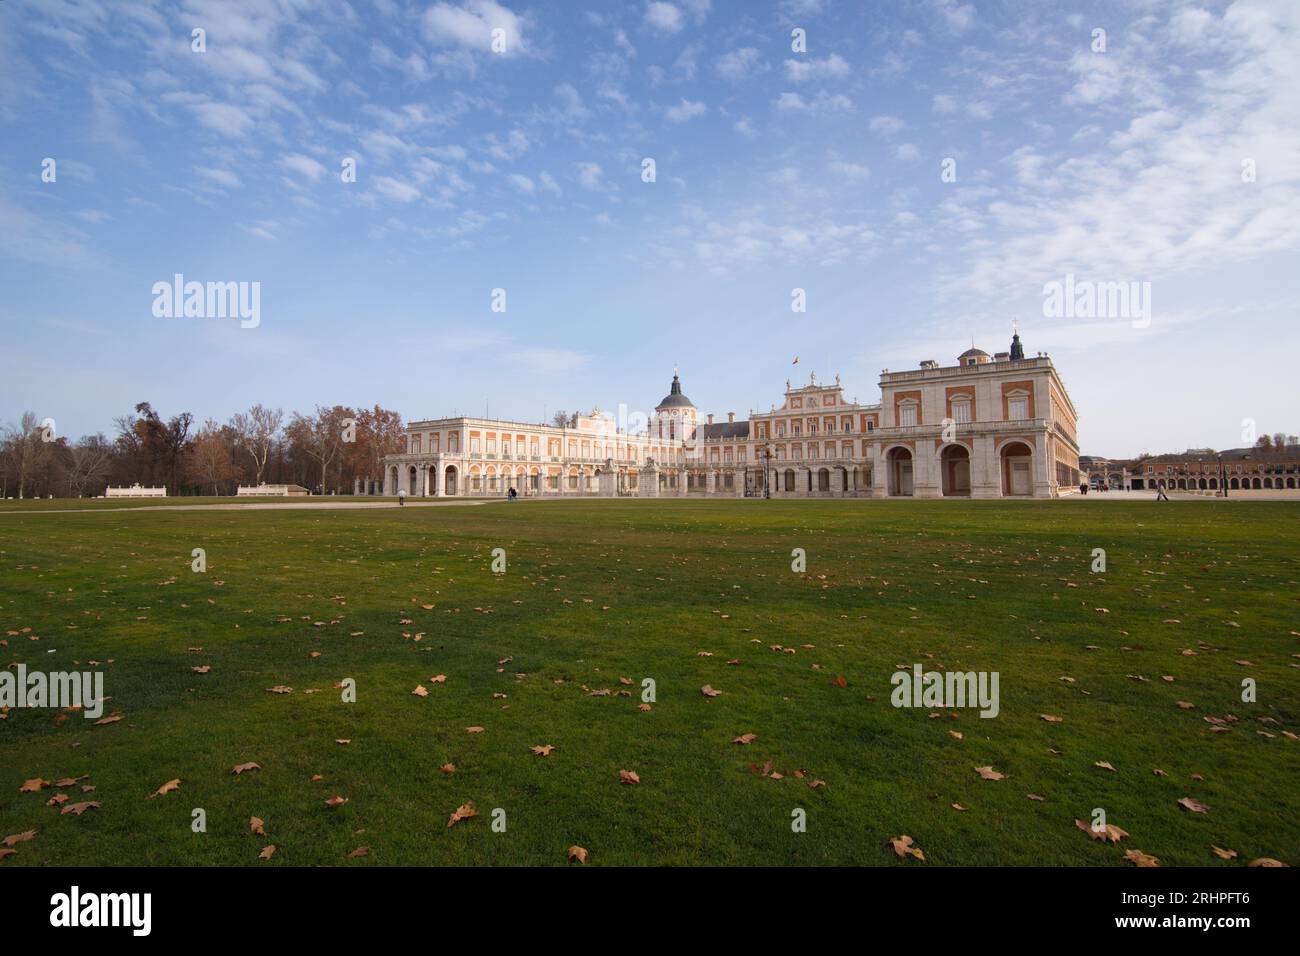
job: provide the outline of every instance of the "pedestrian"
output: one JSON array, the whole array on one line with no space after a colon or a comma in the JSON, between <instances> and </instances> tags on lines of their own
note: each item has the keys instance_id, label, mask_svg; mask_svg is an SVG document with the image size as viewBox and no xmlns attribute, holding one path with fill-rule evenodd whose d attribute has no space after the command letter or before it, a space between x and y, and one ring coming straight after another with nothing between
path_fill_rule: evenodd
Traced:
<instances>
[{"instance_id":1,"label":"pedestrian","mask_svg":"<svg viewBox=\"0 0 1300 956\"><path fill-rule=\"evenodd\" d=\"M1088 485L1086 481L1080 483L1079 489L1081 494L1086 496L1088 492Z\"/></svg>"},{"instance_id":2,"label":"pedestrian","mask_svg":"<svg viewBox=\"0 0 1300 956\"><path fill-rule=\"evenodd\" d=\"M1157 501L1168 501L1170 500L1165 492L1165 488L1163 484L1157 484Z\"/></svg>"},{"instance_id":3,"label":"pedestrian","mask_svg":"<svg viewBox=\"0 0 1300 956\"><path fill-rule=\"evenodd\" d=\"M508 499L513 502L517 498L517 494L516 490L512 485L508 491Z\"/></svg>"},{"instance_id":4,"label":"pedestrian","mask_svg":"<svg viewBox=\"0 0 1300 956\"><path fill-rule=\"evenodd\" d=\"M404 506L405 501L406 493L404 489L399 489L398 494L399 506Z\"/></svg>"}]
</instances>

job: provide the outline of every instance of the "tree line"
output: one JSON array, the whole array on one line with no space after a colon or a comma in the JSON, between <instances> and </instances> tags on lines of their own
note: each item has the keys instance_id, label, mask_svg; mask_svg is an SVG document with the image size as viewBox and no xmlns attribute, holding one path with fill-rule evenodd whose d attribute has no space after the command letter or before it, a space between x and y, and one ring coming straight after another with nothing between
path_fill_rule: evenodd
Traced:
<instances>
[{"instance_id":1,"label":"tree line","mask_svg":"<svg viewBox=\"0 0 1300 956\"><path fill-rule=\"evenodd\" d=\"M115 436L96 433L71 441L54 433L53 424L30 412L0 430L0 498L59 496L80 497L101 496L109 486L166 486L169 495L234 495L238 485L299 484L316 493L352 493L355 479L381 479L383 457L401 450L404 433L400 414L383 408L316 407L309 415L256 405L221 424L209 418L200 425L189 411L164 418L149 402L140 402L131 413L114 419Z\"/></svg>"}]
</instances>

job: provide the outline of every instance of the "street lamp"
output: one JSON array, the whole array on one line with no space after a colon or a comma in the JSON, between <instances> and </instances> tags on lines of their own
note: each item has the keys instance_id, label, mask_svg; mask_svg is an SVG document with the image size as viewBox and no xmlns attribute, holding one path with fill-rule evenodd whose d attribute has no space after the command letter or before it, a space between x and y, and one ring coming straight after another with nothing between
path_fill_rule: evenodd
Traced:
<instances>
[{"instance_id":1,"label":"street lamp","mask_svg":"<svg viewBox=\"0 0 1300 956\"><path fill-rule=\"evenodd\" d=\"M1217 457L1219 473L1220 487L1225 498L1228 497L1228 488L1226 478L1226 474L1224 470L1222 455L1220 453Z\"/></svg>"},{"instance_id":2,"label":"street lamp","mask_svg":"<svg viewBox=\"0 0 1300 956\"><path fill-rule=\"evenodd\" d=\"M771 469L770 462L772 458L771 446L770 443L765 443L763 447L763 453L765 461L764 478L764 499L770 499L770 473Z\"/></svg>"}]
</instances>

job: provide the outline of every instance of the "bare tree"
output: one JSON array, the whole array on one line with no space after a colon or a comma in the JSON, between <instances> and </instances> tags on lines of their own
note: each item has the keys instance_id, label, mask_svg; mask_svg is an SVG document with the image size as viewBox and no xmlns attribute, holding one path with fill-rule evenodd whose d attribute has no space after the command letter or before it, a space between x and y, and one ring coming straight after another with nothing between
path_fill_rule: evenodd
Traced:
<instances>
[{"instance_id":1,"label":"bare tree","mask_svg":"<svg viewBox=\"0 0 1300 956\"><path fill-rule=\"evenodd\" d=\"M102 433L84 436L68 450L70 461L66 476L69 489L76 497L84 497L89 489L105 481L113 462L113 446Z\"/></svg>"},{"instance_id":2,"label":"bare tree","mask_svg":"<svg viewBox=\"0 0 1300 956\"><path fill-rule=\"evenodd\" d=\"M328 409L317 406L315 415L305 417L295 412L285 430L286 436L295 447L303 452L319 465L321 477L320 487L322 492L327 491L328 470L330 465L340 453L345 420L355 419L352 410L341 406L336 406Z\"/></svg>"},{"instance_id":3,"label":"bare tree","mask_svg":"<svg viewBox=\"0 0 1300 956\"><path fill-rule=\"evenodd\" d=\"M4 441L5 453L17 482L17 497L22 500L29 479L47 464L53 449L53 443L48 440L35 413L28 411L23 414L17 426L11 425L6 428Z\"/></svg>"},{"instance_id":4,"label":"bare tree","mask_svg":"<svg viewBox=\"0 0 1300 956\"><path fill-rule=\"evenodd\" d=\"M251 457L255 470L255 484L262 485L262 478L271 449L280 430L284 415L282 409L268 409L258 403L246 413L238 413L231 420L230 424L239 447Z\"/></svg>"},{"instance_id":5,"label":"bare tree","mask_svg":"<svg viewBox=\"0 0 1300 956\"><path fill-rule=\"evenodd\" d=\"M236 481L238 474L228 443L221 427L214 420L207 420L193 442L190 455L186 458L186 475L188 480L202 487L211 486L213 495L220 495L221 485Z\"/></svg>"}]
</instances>

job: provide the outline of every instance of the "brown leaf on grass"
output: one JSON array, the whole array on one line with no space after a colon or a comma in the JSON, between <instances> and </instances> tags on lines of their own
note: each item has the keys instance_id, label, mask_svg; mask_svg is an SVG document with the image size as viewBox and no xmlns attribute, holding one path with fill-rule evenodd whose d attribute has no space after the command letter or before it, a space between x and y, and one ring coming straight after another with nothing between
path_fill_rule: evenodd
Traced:
<instances>
[{"instance_id":1,"label":"brown leaf on grass","mask_svg":"<svg viewBox=\"0 0 1300 956\"><path fill-rule=\"evenodd\" d=\"M575 845L568 848L567 853L567 857L568 861L572 862L576 861L580 864L586 864L588 859L588 852L585 848Z\"/></svg>"},{"instance_id":2,"label":"brown leaf on grass","mask_svg":"<svg viewBox=\"0 0 1300 956\"><path fill-rule=\"evenodd\" d=\"M964 739L964 735L962 732L950 730L948 734L955 739L960 740Z\"/></svg>"},{"instance_id":3,"label":"brown leaf on grass","mask_svg":"<svg viewBox=\"0 0 1300 956\"><path fill-rule=\"evenodd\" d=\"M1152 868L1160 866L1158 858L1147 854L1137 849L1130 849L1124 854L1124 858L1140 868Z\"/></svg>"},{"instance_id":4,"label":"brown leaf on grass","mask_svg":"<svg viewBox=\"0 0 1300 956\"><path fill-rule=\"evenodd\" d=\"M1093 765L1099 768L1113 772L1117 772L1115 768L1108 762L1104 761L1098 761Z\"/></svg>"},{"instance_id":5,"label":"brown leaf on grass","mask_svg":"<svg viewBox=\"0 0 1300 956\"><path fill-rule=\"evenodd\" d=\"M651 705L647 703L643 703L638 706L638 710L642 712L648 712L652 710Z\"/></svg>"},{"instance_id":6,"label":"brown leaf on grass","mask_svg":"<svg viewBox=\"0 0 1300 956\"><path fill-rule=\"evenodd\" d=\"M268 845L259 852L258 858L261 860L269 860L275 852L277 848L275 845Z\"/></svg>"},{"instance_id":7,"label":"brown leaf on grass","mask_svg":"<svg viewBox=\"0 0 1300 956\"><path fill-rule=\"evenodd\" d=\"M336 744L344 746L352 744L352 740L349 738L340 738L335 740Z\"/></svg>"},{"instance_id":8,"label":"brown leaf on grass","mask_svg":"<svg viewBox=\"0 0 1300 956\"><path fill-rule=\"evenodd\" d=\"M952 809L956 810L960 812L965 812L969 809L965 807L958 803L951 804Z\"/></svg>"},{"instance_id":9,"label":"brown leaf on grass","mask_svg":"<svg viewBox=\"0 0 1300 956\"><path fill-rule=\"evenodd\" d=\"M100 802L90 801L66 805L61 811L61 815L65 815L71 813L77 816L82 815L87 809L100 809Z\"/></svg>"},{"instance_id":10,"label":"brown leaf on grass","mask_svg":"<svg viewBox=\"0 0 1300 956\"><path fill-rule=\"evenodd\" d=\"M888 840L888 844L892 846L897 856L903 858L911 856L924 862L925 858L923 851L919 847L914 845L913 839L905 834Z\"/></svg>"},{"instance_id":11,"label":"brown leaf on grass","mask_svg":"<svg viewBox=\"0 0 1300 956\"><path fill-rule=\"evenodd\" d=\"M1026 795L1028 800L1039 802L1045 802L1045 798L1036 794L1030 793Z\"/></svg>"},{"instance_id":12,"label":"brown leaf on grass","mask_svg":"<svg viewBox=\"0 0 1300 956\"><path fill-rule=\"evenodd\" d=\"M1130 836L1127 832L1112 824L1106 824L1102 829L1094 828L1090 823L1076 819L1075 823L1077 827L1085 832L1094 840L1100 840L1104 842L1117 843L1122 839Z\"/></svg>"},{"instance_id":13,"label":"brown leaf on grass","mask_svg":"<svg viewBox=\"0 0 1300 956\"><path fill-rule=\"evenodd\" d=\"M1194 798L1188 797L1183 797L1176 802L1192 813L1208 813L1210 808Z\"/></svg>"},{"instance_id":14,"label":"brown leaf on grass","mask_svg":"<svg viewBox=\"0 0 1300 956\"><path fill-rule=\"evenodd\" d=\"M17 851L7 848L0 848L0 861L10 856L16 855Z\"/></svg>"},{"instance_id":15,"label":"brown leaf on grass","mask_svg":"<svg viewBox=\"0 0 1300 956\"><path fill-rule=\"evenodd\" d=\"M701 693L706 697L711 698L719 696L721 692L711 687L711 685L706 684L701 689Z\"/></svg>"},{"instance_id":16,"label":"brown leaf on grass","mask_svg":"<svg viewBox=\"0 0 1300 956\"><path fill-rule=\"evenodd\" d=\"M985 780L995 781L1004 779L1005 775L994 770L992 766L978 767L974 768L977 773Z\"/></svg>"},{"instance_id":17,"label":"brown leaf on grass","mask_svg":"<svg viewBox=\"0 0 1300 956\"><path fill-rule=\"evenodd\" d=\"M50 786L50 781L38 778L34 778L26 781L21 785L18 792L37 792L41 789Z\"/></svg>"},{"instance_id":18,"label":"brown leaf on grass","mask_svg":"<svg viewBox=\"0 0 1300 956\"><path fill-rule=\"evenodd\" d=\"M556 748L552 745L544 745L532 746L531 749L532 753L546 758Z\"/></svg>"},{"instance_id":19,"label":"brown leaf on grass","mask_svg":"<svg viewBox=\"0 0 1300 956\"><path fill-rule=\"evenodd\" d=\"M1153 775L1162 777L1166 777L1167 773L1163 770L1159 768L1155 768L1153 771Z\"/></svg>"},{"instance_id":20,"label":"brown leaf on grass","mask_svg":"<svg viewBox=\"0 0 1300 956\"><path fill-rule=\"evenodd\" d=\"M66 794L61 793L57 793L48 800L46 804L48 806L58 806L67 802L69 798Z\"/></svg>"},{"instance_id":21,"label":"brown leaf on grass","mask_svg":"<svg viewBox=\"0 0 1300 956\"><path fill-rule=\"evenodd\" d=\"M361 858L369 856L369 847L365 846L362 846L355 849L348 854L348 858Z\"/></svg>"},{"instance_id":22,"label":"brown leaf on grass","mask_svg":"<svg viewBox=\"0 0 1300 956\"><path fill-rule=\"evenodd\" d=\"M1176 704L1181 709L1187 710L1194 709L1194 704L1190 702L1186 701L1177 701Z\"/></svg>"},{"instance_id":23,"label":"brown leaf on grass","mask_svg":"<svg viewBox=\"0 0 1300 956\"><path fill-rule=\"evenodd\" d=\"M251 761L233 766L232 773L235 775L239 775L246 771L262 769L259 764Z\"/></svg>"},{"instance_id":24,"label":"brown leaf on grass","mask_svg":"<svg viewBox=\"0 0 1300 956\"><path fill-rule=\"evenodd\" d=\"M1063 718L1049 714L1040 714L1040 718L1044 721L1051 723L1059 723L1063 722Z\"/></svg>"},{"instance_id":25,"label":"brown leaf on grass","mask_svg":"<svg viewBox=\"0 0 1300 956\"><path fill-rule=\"evenodd\" d=\"M417 685L415 689L412 691L412 695L420 697L428 697L428 690L422 685Z\"/></svg>"},{"instance_id":26,"label":"brown leaf on grass","mask_svg":"<svg viewBox=\"0 0 1300 956\"><path fill-rule=\"evenodd\" d=\"M1258 858L1250 861L1246 866L1250 868L1284 868L1290 866L1274 858Z\"/></svg>"},{"instance_id":27,"label":"brown leaf on grass","mask_svg":"<svg viewBox=\"0 0 1300 956\"><path fill-rule=\"evenodd\" d=\"M179 789L181 782L181 778L175 778L168 781L161 786L153 793L146 798L151 799L157 796L169 793Z\"/></svg>"},{"instance_id":28,"label":"brown leaf on grass","mask_svg":"<svg viewBox=\"0 0 1300 956\"><path fill-rule=\"evenodd\" d=\"M334 795L325 802L328 807L335 808L341 806L349 802L349 798L345 798L339 795Z\"/></svg>"},{"instance_id":29,"label":"brown leaf on grass","mask_svg":"<svg viewBox=\"0 0 1300 956\"><path fill-rule=\"evenodd\" d=\"M267 689L269 692L277 694L288 694L292 693L293 688L283 685L279 685Z\"/></svg>"},{"instance_id":30,"label":"brown leaf on grass","mask_svg":"<svg viewBox=\"0 0 1300 956\"><path fill-rule=\"evenodd\" d=\"M438 674L430 677L430 682L436 684L445 684L447 680L446 674Z\"/></svg>"},{"instance_id":31,"label":"brown leaf on grass","mask_svg":"<svg viewBox=\"0 0 1300 956\"><path fill-rule=\"evenodd\" d=\"M456 768L454 764L450 762L445 763L439 768L442 773L446 775L451 775L456 772Z\"/></svg>"},{"instance_id":32,"label":"brown leaf on grass","mask_svg":"<svg viewBox=\"0 0 1300 956\"><path fill-rule=\"evenodd\" d=\"M485 728L481 726L472 726L466 728L466 731L471 734L477 734L485 732Z\"/></svg>"},{"instance_id":33,"label":"brown leaf on grass","mask_svg":"<svg viewBox=\"0 0 1300 956\"><path fill-rule=\"evenodd\" d=\"M841 688L847 688L847 680L842 676L838 676L831 681L832 685Z\"/></svg>"},{"instance_id":34,"label":"brown leaf on grass","mask_svg":"<svg viewBox=\"0 0 1300 956\"><path fill-rule=\"evenodd\" d=\"M468 819L477 816L477 812L474 807L473 801L468 801L456 809L449 818L447 826L449 828L462 820Z\"/></svg>"},{"instance_id":35,"label":"brown leaf on grass","mask_svg":"<svg viewBox=\"0 0 1300 956\"><path fill-rule=\"evenodd\" d=\"M5 847L11 847L19 843L33 839L38 831L34 829L11 835L4 838L0 843Z\"/></svg>"},{"instance_id":36,"label":"brown leaf on grass","mask_svg":"<svg viewBox=\"0 0 1300 956\"><path fill-rule=\"evenodd\" d=\"M824 788L826 786L826 782L821 779L814 779L808 783L809 788L812 789Z\"/></svg>"},{"instance_id":37,"label":"brown leaf on grass","mask_svg":"<svg viewBox=\"0 0 1300 956\"><path fill-rule=\"evenodd\" d=\"M756 735L752 733L745 733L732 740L733 744L739 744L746 745L750 744L757 739Z\"/></svg>"},{"instance_id":38,"label":"brown leaf on grass","mask_svg":"<svg viewBox=\"0 0 1300 956\"><path fill-rule=\"evenodd\" d=\"M619 773L620 780L623 784L632 785L636 785L641 782L639 776L634 771L622 770L620 768Z\"/></svg>"},{"instance_id":39,"label":"brown leaf on grass","mask_svg":"<svg viewBox=\"0 0 1300 956\"><path fill-rule=\"evenodd\" d=\"M1229 849L1225 850L1217 846L1212 845L1212 850L1215 855L1222 859L1228 860L1236 858L1238 855L1237 851Z\"/></svg>"},{"instance_id":40,"label":"brown leaf on grass","mask_svg":"<svg viewBox=\"0 0 1300 956\"><path fill-rule=\"evenodd\" d=\"M206 674L210 672L211 668L209 665L204 665L200 666L192 666L191 671L197 674Z\"/></svg>"}]
</instances>

